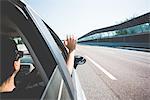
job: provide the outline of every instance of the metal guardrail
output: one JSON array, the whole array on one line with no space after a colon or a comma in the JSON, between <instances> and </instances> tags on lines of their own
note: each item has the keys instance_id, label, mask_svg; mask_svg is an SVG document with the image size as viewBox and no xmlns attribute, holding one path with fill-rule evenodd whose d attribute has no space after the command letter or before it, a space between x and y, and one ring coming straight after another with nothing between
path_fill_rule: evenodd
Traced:
<instances>
[{"instance_id":1,"label":"metal guardrail","mask_svg":"<svg viewBox=\"0 0 150 100\"><path fill-rule=\"evenodd\" d=\"M97 39L89 40L87 41L77 42L81 44L92 45L105 46L120 47L130 47L141 48L145 48L150 49L150 34L148 33L142 33L144 34L139 34L129 35L119 36L111 38Z\"/></svg>"}]
</instances>

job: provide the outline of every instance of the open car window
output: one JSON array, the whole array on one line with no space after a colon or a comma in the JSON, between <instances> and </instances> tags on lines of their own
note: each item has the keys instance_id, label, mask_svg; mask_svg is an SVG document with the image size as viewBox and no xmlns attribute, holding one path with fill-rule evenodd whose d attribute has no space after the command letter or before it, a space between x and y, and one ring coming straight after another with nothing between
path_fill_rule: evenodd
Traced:
<instances>
[{"instance_id":1,"label":"open car window","mask_svg":"<svg viewBox=\"0 0 150 100\"><path fill-rule=\"evenodd\" d=\"M62 53L63 56L66 61L67 59L67 57L68 53L64 45L62 40L60 40L60 39L54 31L43 21L43 22L46 26L53 37L59 48Z\"/></svg>"}]
</instances>

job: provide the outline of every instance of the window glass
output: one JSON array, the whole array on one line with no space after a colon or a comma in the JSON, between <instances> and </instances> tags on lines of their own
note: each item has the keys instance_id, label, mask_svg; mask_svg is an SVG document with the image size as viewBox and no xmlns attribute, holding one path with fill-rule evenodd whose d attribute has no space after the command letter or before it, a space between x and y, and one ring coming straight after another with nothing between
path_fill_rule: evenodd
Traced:
<instances>
[{"instance_id":1,"label":"window glass","mask_svg":"<svg viewBox=\"0 0 150 100\"><path fill-rule=\"evenodd\" d=\"M65 60L67 60L67 57L68 53L64 45L62 40L60 40L60 39L54 31L50 29L50 28L43 20L43 22L48 29L54 39L56 43L59 48L59 49Z\"/></svg>"},{"instance_id":2,"label":"window glass","mask_svg":"<svg viewBox=\"0 0 150 100\"><path fill-rule=\"evenodd\" d=\"M21 63L21 68L19 72L16 77L16 84L18 92L21 90L22 91L21 98L34 98L39 99L43 92L45 87L45 85L39 73L38 69L37 69L33 60L28 50L20 36L18 39L18 37L13 39L15 40L15 41L17 45L17 47L19 51L23 51L24 53L23 57L21 59L20 57ZM26 93L25 95L24 93L25 93ZM23 93L24 95L23 97Z\"/></svg>"},{"instance_id":3,"label":"window glass","mask_svg":"<svg viewBox=\"0 0 150 100\"><path fill-rule=\"evenodd\" d=\"M18 73L16 74L15 79L15 87L16 87L12 92L8 93L3 93L2 95L2 99L14 99L12 100L21 99L36 99L36 100L40 99L41 96L44 90L45 86L45 85L38 70L37 69L33 60L28 50L20 36L15 37L11 36L6 36L11 40L16 42L17 43L12 45L16 45L16 46L18 50L18 51L22 51L24 53L22 58L20 58L21 63L20 64L20 69ZM17 54L17 51L16 52Z\"/></svg>"}]
</instances>

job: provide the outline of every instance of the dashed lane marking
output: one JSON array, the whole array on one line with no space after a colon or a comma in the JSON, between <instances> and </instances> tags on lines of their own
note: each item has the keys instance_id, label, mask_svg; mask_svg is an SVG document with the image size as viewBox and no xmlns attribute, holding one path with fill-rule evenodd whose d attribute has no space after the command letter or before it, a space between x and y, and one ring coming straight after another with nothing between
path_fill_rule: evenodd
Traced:
<instances>
[{"instance_id":1,"label":"dashed lane marking","mask_svg":"<svg viewBox=\"0 0 150 100\"><path fill-rule=\"evenodd\" d=\"M111 74L98 64L89 57L88 56L84 56L87 58L99 69L104 73L111 79L114 80L118 80Z\"/></svg>"}]
</instances>

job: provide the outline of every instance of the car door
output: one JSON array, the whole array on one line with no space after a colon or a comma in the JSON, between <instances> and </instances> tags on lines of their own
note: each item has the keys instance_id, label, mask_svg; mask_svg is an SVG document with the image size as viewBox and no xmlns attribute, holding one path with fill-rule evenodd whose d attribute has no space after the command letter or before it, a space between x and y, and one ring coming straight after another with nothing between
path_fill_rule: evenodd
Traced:
<instances>
[{"instance_id":1,"label":"car door","mask_svg":"<svg viewBox=\"0 0 150 100\"><path fill-rule=\"evenodd\" d=\"M66 100L76 100L78 97L78 100L83 100L85 99L81 99L81 95L77 97L77 91L81 91L81 87L79 88L76 84L76 78L74 78L76 72L74 70L73 72L72 79L66 66L66 61L68 53L67 52L62 42L54 32L53 30L48 27L48 25L46 25L38 14L32 10L29 6L25 4L20 1L12 0L7 0L2 2L3 4L2 9L3 7L3 14L7 19L9 21L10 27L12 27L15 31L14 35L18 36L20 37L27 48L33 60L34 64L40 75L44 83L44 90L39 93L36 93L40 91L35 91L38 89L35 89L30 93L32 99L32 93L33 91L34 96L37 100L40 96L41 99ZM25 83L28 83L28 81L37 80L33 77ZM29 91L24 91L25 94L24 97L28 97L27 93L25 93Z\"/></svg>"},{"instance_id":2,"label":"car door","mask_svg":"<svg viewBox=\"0 0 150 100\"><path fill-rule=\"evenodd\" d=\"M56 100L57 97L62 98L59 92L57 92L61 90L59 88L63 80L64 85L61 86L64 87L65 87L66 92L68 95L64 96L69 98L67 99L75 100L76 98L76 92L70 75L68 70L67 69L65 60L61 53L61 52L58 46L48 30L43 22L39 16L28 6L19 1L18 1L12 0L14 1L6 1L5 4L6 4L4 8L8 8L6 13L4 10L4 12L8 18L14 25L12 25L17 31L20 36L24 42L30 53L32 57L36 67L40 73L41 76L46 86L45 91L44 91L42 96L41 99L45 96L47 91L52 91L50 92L56 95L56 96L48 94L46 97L50 98L54 98L50 96L54 96ZM52 84L53 82L56 88L54 89L49 89L49 84ZM59 76L61 78L55 78L54 76L58 77ZM51 80L56 80L56 82L54 81ZM58 83L58 85L55 84Z\"/></svg>"}]
</instances>

